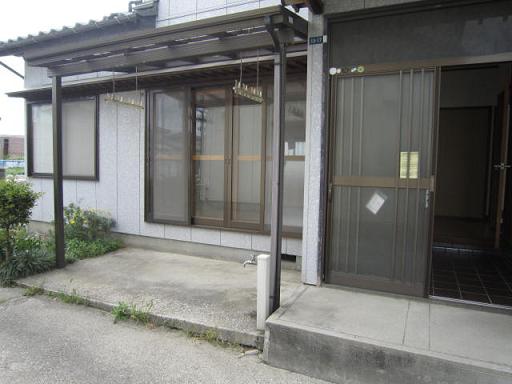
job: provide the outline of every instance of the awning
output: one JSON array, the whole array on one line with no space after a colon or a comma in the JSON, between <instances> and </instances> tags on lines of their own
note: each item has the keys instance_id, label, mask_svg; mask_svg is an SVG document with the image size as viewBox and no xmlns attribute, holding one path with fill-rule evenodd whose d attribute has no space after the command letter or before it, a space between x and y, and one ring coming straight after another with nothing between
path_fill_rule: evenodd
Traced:
<instances>
[{"instance_id":1,"label":"awning","mask_svg":"<svg viewBox=\"0 0 512 384\"><path fill-rule=\"evenodd\" d=\"M283 7L276 6L174 25L155 29L129 32L122 35L99 37L81 40L78 36L76 41L61 42L60 38L22 46L17 42L17 54L24 57L28 65L47 68L50 76L67 76L102 71L132 72L163 68L187 64L191 65L249 56L269 54L274 53L274 40L269 31L285 31L289 36L288 46L305 42L307 38L307 21ZM0 56L13 53L11 44L5 43L0 46Z\"/></svg>"},{"instance_id":2,"label":"awning","mask_svg":"<svg viewBox=\"0 0 512 384\"><path fill-rule=\"evenodd\" d=\"M65 98L79 97L113 92L113 86L115 82L115 91L120 92L133 90L137 85L139 89L186 84L190 83L222 81L239 79L240 73L240 60L226 60L226 61L192 65L173 68L169 68L138 73L109 75L90 79L65 82L62 87L62 93ZM273 76L273 56L266 55L259 57L244 59L242 63L243 78L247 80L255 80L256 74L262 79ZM6 93L9 97L24 98L30 101L49 101L51 97L51 85L21 90ZM307 53L302 51L288 53L287 68L288 75L305 74L307 65Z\"/></svg>"}]
</instances>

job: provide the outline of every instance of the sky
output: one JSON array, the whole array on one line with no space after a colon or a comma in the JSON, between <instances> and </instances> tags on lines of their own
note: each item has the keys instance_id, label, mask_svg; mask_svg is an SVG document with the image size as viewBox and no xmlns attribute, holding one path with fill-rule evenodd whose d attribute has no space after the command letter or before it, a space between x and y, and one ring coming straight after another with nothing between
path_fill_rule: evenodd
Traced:
<instances>
[{"instance_id":1,"label":"sky","mask_svg":"<svg viewBox=\"0 0 512 384\"><path fill-rule=\"evenodd\" d=\"M115 12L127 12L129 0L19 0L17 1L2 1L0 15L0 42L30 34L34 34L52 29L58 29L64 26L71 26L78 22L87 22L92 19L96 20ZM0 66L0 135L9 134L24 134L25 127L24 104L23 99L15 99L9 98L4 94L9 91L23 89L23 80L19 78L7 70ZM23 58L13 57L0 57L1 61L23 74L24 70Z\"/></svg>"}]
</instances>

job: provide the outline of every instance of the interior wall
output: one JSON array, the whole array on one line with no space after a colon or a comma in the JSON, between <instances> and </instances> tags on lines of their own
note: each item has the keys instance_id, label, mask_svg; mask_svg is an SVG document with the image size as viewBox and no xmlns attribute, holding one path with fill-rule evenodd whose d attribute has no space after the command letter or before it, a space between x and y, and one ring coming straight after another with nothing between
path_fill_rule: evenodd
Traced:
<instances>
[{"instance_id":1,"label":"interior wall","mask_svg":"<svg viewBox=\"0 0 512 384\"><path fill-rule=\"evenodd\" d=\"M457 108L441 109L439 123L438 167L437 180L436 215L464 218L482 219L485 215L486 201L489 139L491 128L491 109L486 107L480 108Z\"/></svg>"},{"instance_id":2,"label":"interior wall","mask_svg":"<svg viewBox=\"0 0 512 384\"><path fill-rule=\"evenodd\" d=\"M508 64L483 67L449 69L442 72L441 85L437 175L436 190L436 215L463 218L482 219L486 214L486 200L488 193L488 172L490 172L489 156L490 146L490 136L492 129L492 114L497 104L498 94L502 92L508 75Z\"/></svg>"}]
</instances>

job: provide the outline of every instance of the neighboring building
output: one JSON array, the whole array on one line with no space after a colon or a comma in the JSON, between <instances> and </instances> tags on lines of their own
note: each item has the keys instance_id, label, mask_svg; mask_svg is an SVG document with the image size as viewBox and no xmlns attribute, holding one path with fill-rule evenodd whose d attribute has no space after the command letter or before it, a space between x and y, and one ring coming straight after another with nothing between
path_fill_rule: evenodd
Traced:
<instances>
[{"instance_id":1,"label":"neighboring building","mask_svg":"<svg viewBox=\"0 0 512 384\"><path fill-rule=\"evenodd\" d=\"M24 159L24 136L16 135L10 135L8 136L0 136L0 140L1 156L2 159Z\"/></svg>"},{"instance_id":2,"label":"neighboring building","mask_svg":"<svg viewBox=\"0 0 512 384\"><path fill-rule=\"evenodd\" d=\"M326 0L322 14L309 15L309 45L295 36L289 52L286 104L283 253L302 258L302 280L308 285L335 284L424 297L434 296L499 306L512 306L510 261L504 256L489 257L488 247L501 248L512 239L512 184L506 173L512 153L509 149L510 84L512 53L512 1L359 0L349 1ZM213 1L181 2L164 1L139 4L129 15L112 16L101 22L75 26L76 35L65 29L41 35L38 44L27 38L0 44L0 54L17 54L28 60L26 90L10 94L28 99L28 173L36 190L44 193L31 219L50 223L53 217L50 92L46 68L55 75L78 74L64 80L64 201L105 210L117 221L116 231L130 235L129 242L150 241L181 252L246 257L250 252L269 251L273 61L262 24L275 17L290 29L302 20L290 11L265 6L277 3L269 1ZM241 77L264 88L262 104L232 94L233 81ZM106 38L110 50L118 40L124 52L87 48L94 36ZM224 39L254 43L226 53ZM137 106L109 102L106 93L114 91ZM72 44L78 35L84 43L75 50ZM163 43L158 31L174 40ZM485 282L500 281L496 290ZM132 45L128 37L144 45Z\"/></svg>"}]
</instances>

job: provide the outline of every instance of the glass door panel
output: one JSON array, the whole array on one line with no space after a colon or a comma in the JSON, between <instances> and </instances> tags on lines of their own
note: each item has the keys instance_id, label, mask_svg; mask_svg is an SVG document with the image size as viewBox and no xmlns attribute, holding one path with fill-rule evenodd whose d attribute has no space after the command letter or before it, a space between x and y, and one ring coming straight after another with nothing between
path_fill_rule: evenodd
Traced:
<instances>
[{"instance_id":1,"label":"glass door panel","mask_svg":"<svg viewBox=\"0 0 512 384\"><path fill-rule=\"evenodd\" d=\"M195 220L212 221L222 221L224 217L225 185L225 144L226 118L226 88L208 88L195 91L195 140L193 144L193 153L192 157L194 168L194 206L193 215Z\"/></svg>"},{"instance_id":2,"label":"glass door panel","mask_svg":"<svg viewBox=\"0 0 512 384\"><path fill-rule=\"evenodd\" d=\"M333 78L333 112L331 162L330 231L328 245L328 261L326 277L328 282L403 293L422 295L424 290L428 249L428 234L430 214L431 162L434 104L434 70L421 69L388 73L338 76Z\"/></svg>"},{"instance_id":3,"label":"glass door panel","mask_svg":"<svg viewBox=\"0 0 512 384\"><path fill-rule=\"evenodd\" d=\"M150 137L151 159L152 166L151 175L153 182L151 188L151 215L154 220L162 220L188 224L190 220L189 205L189 185L188 180L190 171L189 166L189 128L186 103L187 99L187 93L184 89L164 91L156 91L151 94L153 110L151 115L152 123L152 129Z\"/></svg>"},{"instance_id":4,"label":"glass door panel","mask_svg":"<svg viewBox=\"0 0 512 384\"><path fill-rule=\"evenodd\" d=\"M263 220L262 199L263 195L262 180L262 164L264 144L263 104L236 96L234 100L233 113L232 157L231 202L231 218L232 222L244 223L261 224Z\"/></svg>"}]
</instances>

